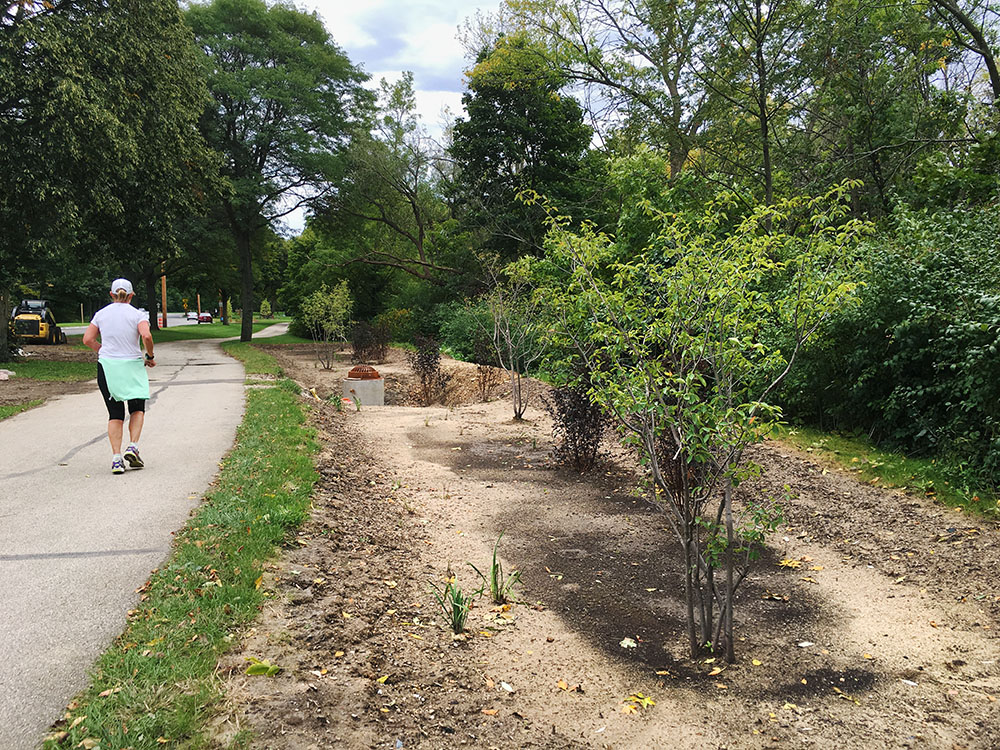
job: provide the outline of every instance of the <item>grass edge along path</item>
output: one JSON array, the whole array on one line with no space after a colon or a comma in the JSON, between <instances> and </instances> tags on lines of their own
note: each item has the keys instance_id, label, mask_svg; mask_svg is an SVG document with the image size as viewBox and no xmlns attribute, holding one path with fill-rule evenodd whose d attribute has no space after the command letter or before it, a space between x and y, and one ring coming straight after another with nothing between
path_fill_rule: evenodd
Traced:
<instances>
[{"instance_id":1,"label":"grass edge along path","mask_svg":"<svg viewBox=\"0 0 1000 750\"><path fill-rule=\"evenodd\" d=\"M773 438L790 444L847 471L856 473L860 480L929 497L946 506L967 511L989 519L1000 519L1000 504L996 495L988 491L969 487L962 482L960 470L939 459L909 457L876 447L864 438L846 436L795 425L780 425L772 434Z\"/></svg>"},{"instance_id":2,"label":"grass edge along path","mask_svg":"<svg viewBox=\"0 0 1000 750\"><path fill-rule=\"evenodd\" d=\"M42 399L36 399L23 403L12 404L4 405L0 405L0 421L44 403Z\"/></svg>"},{"instance_id":3,"label":"grass edge along path","mask_svg":"<svg viewBox=\"0 0 1000 750\"><path fill-rule=\"evenodd\" d=\"M257 348L250 342L229 341L220 344L226 354L241 361L244 365L246 375L270 375L281 376L283 371L275 358Z\"/></svg>"},{"instance_id":4,"label":"grass edge along path","mask_svg":"<svg viewBox=\"0 0 1000 750\"><path fill-rule=\"evenodd\" d=\"M126 630L100 658L92 671L92 684L69 705L67 713L44 743L45 749L66 748L198 748L207 746L206 727L222 697L214 672L219 656L229 648L233 632L255 620L266 592L261 589L263 567L290 530L297 527L307 515L316 474L313 457L318 448L313 430L306 426L306 408L291 388L280 387L249 391L244 421L238 429L235 447L223 461L217 482L183 529L177 533L171 558L154 572L141 590L140 606L130 612Z\"/></svg>"},{"instance_id":5,"label":"grass edge along path","mask_svg":"<svg viewBox=\"0 0 1000 750\"><path fill-rule=\"evenodd\" d=\"M18 378L43 381L73 382L93 380L97 379L97 370L96 361L83 362L71 361L58 361L30 358L4 364L4 368L13 371Z\"/></svg>"}]
</instances>

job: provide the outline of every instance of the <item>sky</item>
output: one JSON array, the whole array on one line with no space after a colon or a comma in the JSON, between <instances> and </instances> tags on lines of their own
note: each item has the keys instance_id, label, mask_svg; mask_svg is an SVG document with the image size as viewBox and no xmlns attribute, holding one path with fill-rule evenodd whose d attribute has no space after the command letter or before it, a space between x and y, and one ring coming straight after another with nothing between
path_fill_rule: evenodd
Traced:
<instances>
[{"instance_id":1,"label":"sky","mask_svg":"<svg viewBox=\"0 0 1000 750\"><path fill-rule=\"evenodd\" d=\"M394 82L404 70L413 71L418 114L433 136L440 132L443 107L450 109L452 119L462 113L463 72L468 65L463 48L457 37L459 26L478 11L492 12L499 6L498 0L298 0L294 3L301 9L318 12L336 43L346 51L350 59L372 77L371 85L376 85L382 77Z\"/></svg>"}]
</instances>

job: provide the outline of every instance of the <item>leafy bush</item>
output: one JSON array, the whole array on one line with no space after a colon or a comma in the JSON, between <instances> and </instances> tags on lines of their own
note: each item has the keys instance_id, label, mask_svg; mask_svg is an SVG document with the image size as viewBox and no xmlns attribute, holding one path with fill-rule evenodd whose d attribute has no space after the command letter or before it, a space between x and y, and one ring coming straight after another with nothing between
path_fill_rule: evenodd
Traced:
<instances>
[{"instance_id":1,"label":"leafy bush","mask_svg":"<svg viewBox=\"0 0 1000 750\"><path fill-rule=\"evenodd\" d=\"M496 365L496 357L491 335L493 324L488 309L481 303L461 303L455 302L438 306L436 313L439 325L441 343L455 358L479 364Z\"/></svg>"},{"instance_id":2,"label":"leafy bush","mask_svg":"<svg viewBox=\"0 0 1000 750\"><path fill-rule=\"evenodd\" d=\"M301 318L315 345L317 359L327 370L331 369L334 355L333 350L333 342L345 340L346 324L352 308L352 298L345 280L331 290L325 284L304 299L301 305Z\"/></svg>"},{"instance_id":3,"label":"leafy bush","mask_svg":"<svg viewBox=\"0 0 1000 750\"><path fill-rule=\"evenodd\" d=\"M449 377L443 373L440 363L440 344L433 338L417 336L415 340L416 351L408 353L408 357L411 368L418 380L420 388L420 398L422 405L427 406L443 398L445 390Z\"/></svg>"},{"instance_id":4,"label":"leafy bush","mask_svg":"<svg viewBox=\"0 0 1000 750\"><path fill-rule=\"evenodd\" d=\"M389 340L404 343L410 343L415 333L415 321L412 312L408 309L391 309L381 313L373 319L373 327L377 329L384 328L388 333Z\"/></svg>"},{"instance_id":5,"label":"leafy bush","mask_svg":"<svg viewBox=\"0 0 1000 750\"><path fill-rule=\"evenodd\" d=\"M267 299L263 299L260 304L260 316L265 318L269 318L273 317L272 308L270 303Z\"/></svg>"},{"instance_id":6,"label":"leafy bush","mask_svg":"<svg viewBox=\"0 0 1000 750\"><path fill-rule=\"evenodd\" d=\"M355 325L351 333L352 349L352 361L359 363L378 363L385 360L388 352L389 344L389 330L384 326L374 326L363 322Z\"/></svg>"},{"instance_id":7,"label":"leafy bush","mask_svg":"<svg viewBox=\"0 0 1000 750\"><path fill-rule=\"evenodd\" d=\"M542 398L545 409L553 419L553 435L557 441L553 454L558 461L571 464L577 471L587 472L594 464L604 429L605 421L601 408L592 402L584 385L558 387Z\"/></svg>"},{"instance_id":8,"label":"leafy bush","mask_svg":"<svg viewBox=\"0 0 1000 750\"><path fill-rule=\"evenodd\" d=\"M866 284L858 291L858 306L840 312L823 327L819 340L806 350L799 373L790 381L782 394L788 413L826 429L863 430L882 445L901 451L949 458L963 468L968 478L996 487L1000 474L1000 208L985 209L928 213L899 210L893 231L867 245L864 263L867 270Z\"/></svg>"}]
</instances>

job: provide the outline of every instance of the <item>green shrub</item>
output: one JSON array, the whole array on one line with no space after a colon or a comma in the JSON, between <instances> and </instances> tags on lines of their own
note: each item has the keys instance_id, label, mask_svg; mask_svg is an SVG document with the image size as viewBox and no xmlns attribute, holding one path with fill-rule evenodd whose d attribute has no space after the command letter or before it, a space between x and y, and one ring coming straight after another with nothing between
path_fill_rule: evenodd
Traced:
<instances>
[{"instance_id":1,"label":"green shrub","mask_svg":"<svg viewBox=\"0 0 1000 750\"><path fill-rule=\"evenodd\" d=\"M489 311L485 305L478 301L474 303L449 303L438 306L436 314L439 324L441 343L453 357L464 361L496 366L496 357L491 338L493 324Z\"/></svg>"},{"instance_id":2,"label":"green shrub","mask_svg":"<svg viewBox=\"0 0 1000 750\"><path fill-rule=\"evenodd\" d=\"M409 309L393 309L382 312L372 320L372 328L387 330L391 342L408 343L412 341L416 331L414 315Z\"/></svg>"},{"instance_id":3,"label":"green shrub","mask_svg":"<svg viewBox=\"0 0 1000 750\"><path fill-rule=\"evenodd\" d=\"M957 210L930 214L902 210L897 213L893 230L866 245L866 283L858 293L858 305L833 317L824 327L818 340L806 350L800 368L788 383L782 396L788 413L826 429L862 430L882 445L911 454L943 456L964 467L970 478L995 487L1000 477L1000 209L993 207L980 210Z\"/></svg>"}]
</instances>

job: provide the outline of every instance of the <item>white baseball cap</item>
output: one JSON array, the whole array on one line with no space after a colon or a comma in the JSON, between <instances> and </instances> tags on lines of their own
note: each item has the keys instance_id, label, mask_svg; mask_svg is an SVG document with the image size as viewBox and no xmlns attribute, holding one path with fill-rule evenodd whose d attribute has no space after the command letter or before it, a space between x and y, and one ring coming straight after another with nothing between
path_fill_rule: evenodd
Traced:
<instances>
[{"instance_id":1,"label":"white baseball cap","mask_svg":"<svg viewBox=\"0 0 1000 750\"><path fill-rule=\"evenodd\" d=\"M110 291L113 294L120 290L124 290L129 294L134 294L132 283L128 280L123 278L118 278L112 282Z\"/></svg>"}]
</instances>

